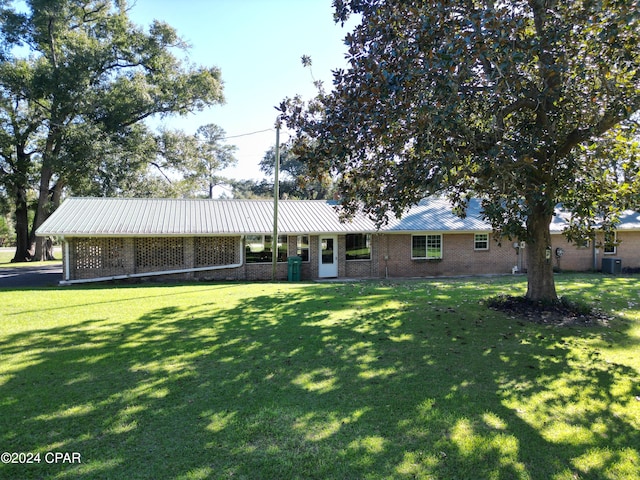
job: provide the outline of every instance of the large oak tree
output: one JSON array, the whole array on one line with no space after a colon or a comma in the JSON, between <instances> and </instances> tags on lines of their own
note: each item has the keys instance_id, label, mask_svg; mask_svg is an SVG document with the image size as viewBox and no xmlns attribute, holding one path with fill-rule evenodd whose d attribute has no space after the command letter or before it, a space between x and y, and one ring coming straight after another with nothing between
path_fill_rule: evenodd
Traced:
<instances>
[{"instance_id":1,"label":"large oak tree","mask_svg":"<svg viewBox=\"0 0 640 480\"><path fill-rule=\"evenodd\" d=\"M128 19L126 0L27 0L26 2L3 1L0 6L0 182L14 199L18 242L14 261L42 257L42 250L38 243L34 255L31 249L36 240L35 231L55 207L65 186L89 181L102 168L117 165L121 172L130 167L136 173L144 154L142 146L149 143L149 133L141 121L153 115L185 114L223 101L219 69L195 67L184 63L181 58L188 46L168 24L156 20L146 32ZM33 183L36 191L35 218L30 226L28 216L28 190Z\"/></svg>"},{"instance_id":2,"label":"large oak tree","mask_svg":"<svg viewBox=\"0 0 640 480\"><path fill-rule=\"evenodd\" d=\"M598 216L608 227L615 225L615 213L637 203L637 157L626 156L634 116L640 108L640 4L633 0L520 0L500 2L489 0L428 1L409 0L334 0L336 21L343 22L353 14L362 20L347 38L349 68L334 72L334 89L305 104L298 98L284 100L280 108L288 125L297 131L296 152L319 173L331 172L339 176L339 186L348 212L360 207L382 221L390 210L398 214L427 194L446 193L462 216L469 197L481 198L485 218L491 222L497 235L528 241L528 298L535 300L556 298L551 261L546 260L545 250L551 245L550 226L556 205L563 203L574 210L570 231L574 237L594 226Z\"/></svg>"}]
</instances>

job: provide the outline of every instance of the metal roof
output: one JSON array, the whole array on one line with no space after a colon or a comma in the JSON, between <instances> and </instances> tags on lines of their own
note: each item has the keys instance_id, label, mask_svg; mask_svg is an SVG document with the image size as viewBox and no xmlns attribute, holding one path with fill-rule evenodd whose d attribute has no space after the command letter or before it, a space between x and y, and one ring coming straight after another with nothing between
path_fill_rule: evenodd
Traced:
<instances>
[{"instance_id":1,"label":"metal roof","mask_svg":"<svg viewBox=\"0 0 640 480\"><path fill-rule=\"evenodd\" d=\"M182 236L252 234L267 234L273 232L273 200L154 199L139 198L69 198L44 223L37 231L37 235L84 236ZM335 203L323 201L281 200L278 209L278 229L280 234L371 232L376 231L374 222L363 215L357 216L349 222L341 222Z\"/></svg>"},{"instance_id":2,"label":"metal roof","mask_svg":"<svg viewBox=\"0 0 640 480\"><path fill-rule=\"evenodd\" d=\"M269 234L273 232L273 200L241 200L114 198L69 198L44 223L36 232L41 236L187 236ZM461 218L452 213L451 205L445 198L428 198L411 208L400 218L393 218L378 230L374 221L363 214L357 214L349 221L341 221L339 208L335 201L283 200L279 201L278 230L280 234L288 234L404 232L430 231L435 232L488 232L492 230L490 224L481 218L480 201L471 200L465 219ZM624 214L618 229L640 229L640 213L629 211ZM551 226L552 233L560 233L567 224L567 213L558 209Z\"/></svg>"},{"instance_id":3,"label":"metal roof","mask_svg":"<svg viewBox=\"0 0 640 480\"><path fill-rule=\"evenodd\" d=\"M628 210L623 212L620 216L620 223L616 227L617 230L640 230L640 212L632 211L633 210Z\"/></svg>"},{"instance_id":4,"label":"metal roof","mask_svg":"<svg viewBox=\"0 0 640 480\"><path fill-rule=\"evenodd\" d=\"M619 222L615 227L616 230L625 230L629 231L640 230L640 213L632 210L624 210L619 217ZM561 233L570 225L571 217L571 212L556 207L550 227L550 231L552 234ZM596 221L596 226L600 226L600 222Z\"/></svg>"},{"instance_id":5,"label":"metal roof","mask_svg":"<svg viewBox=\"0 0 640 480\"><path fill-rule=\"evenodd\" d=\"M430 231L455 232L488 232L492 230L490 224L481 219L480 202L474 199L470 201L465 218L461 218L453 213L451 203L445 198L429 198L421 201L415 206L407 210L400 219L396 218L390 220L387 226L382 230L393 232Z\"/></svg>"}]
</instances>

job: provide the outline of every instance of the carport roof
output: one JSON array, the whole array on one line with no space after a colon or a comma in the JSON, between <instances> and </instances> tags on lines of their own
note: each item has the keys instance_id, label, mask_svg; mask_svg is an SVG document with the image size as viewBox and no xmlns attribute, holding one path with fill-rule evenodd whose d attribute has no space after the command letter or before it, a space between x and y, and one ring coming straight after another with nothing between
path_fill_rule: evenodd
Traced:
<instances>
[{"instance_id":1,"label":"carport roof","mask_svg":"<svg viewBox=\"0 0 640 480\"><path fill-rule=\"evenodd\" d=\"M38 235L87 236L188 236L213 235L266 234L273 231L273 202L264 200L159 199L133 198L70 198L61 205L37 231ZM357 217L350 223L339 222L339 215L332 204L324 201L280 201L278 210L279 214L278 229L281 234L294 233L374 231L376 226L365 217Z\"/></svg>"}]
</instances>

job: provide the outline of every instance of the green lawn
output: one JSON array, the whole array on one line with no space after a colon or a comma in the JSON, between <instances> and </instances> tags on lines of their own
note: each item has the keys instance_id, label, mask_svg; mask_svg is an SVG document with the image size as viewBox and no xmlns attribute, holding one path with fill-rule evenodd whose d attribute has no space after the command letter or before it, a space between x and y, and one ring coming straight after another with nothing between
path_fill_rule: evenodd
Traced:
<instances>
[{"instance_id":1,"label":"green lawn","mask_svg":"<svg viewBox=\"0 0 640 480\"><path fill-rule=\"evenodd\" d=\"M62 250L60 246L54 246L54 255L58 260L53 261L31 262L25 262L11 263L11 261L15 255L15 248L0 248L0 268L7 267L11 268L22 267L38 267L46 265L53 265L57 263L60 264L62 256Z\"/></svg>"},{"instance_id":2,"label":"green lawn","mask_svg":"<svg viewBox=\"0 0 640 480\"><path fill-rule=\"evenodd\" d=\"M479 300L490 295L523 293L523 277L447 281L335 284L209 284L66 288L0 291L0 451L39 454L40 463L0 465L0 478L33 479L315 479L640 479L640 278L565 274L557 278L560 293L616 313L610 327L556 327L525 323L485 308ZM54 463L54 452L80 455L81 463Z\"/></svg>"}]
</instances>

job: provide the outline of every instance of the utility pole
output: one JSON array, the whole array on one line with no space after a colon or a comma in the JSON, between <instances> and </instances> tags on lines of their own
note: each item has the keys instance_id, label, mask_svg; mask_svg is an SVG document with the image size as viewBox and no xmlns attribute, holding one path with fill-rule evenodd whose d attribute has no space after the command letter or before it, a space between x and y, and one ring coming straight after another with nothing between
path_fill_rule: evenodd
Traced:
<instances>
[{"instance_id":1,"label":"utility pole","mask_svg":"<svg viewBox=\"0 0 640 480\"><path fill-rule=\"evenodd\" d=\"M274 187L274 213L273 226L272 249L272 281L276 280L277 273L278 235L278 213L279 191L279 180L280 158L280 126L281 122L279 117L276 122L276 136L275 159L275 165L274 172L275 170Z\"/></svg>"}]
</instances>

